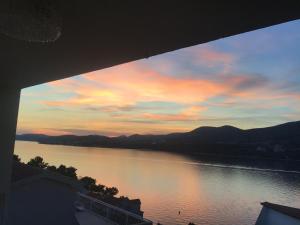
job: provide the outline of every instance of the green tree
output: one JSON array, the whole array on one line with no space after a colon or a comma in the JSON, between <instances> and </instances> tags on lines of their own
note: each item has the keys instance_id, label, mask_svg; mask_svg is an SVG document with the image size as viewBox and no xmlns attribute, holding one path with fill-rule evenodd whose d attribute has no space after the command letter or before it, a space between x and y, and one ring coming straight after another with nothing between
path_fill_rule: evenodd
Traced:
<instances>
[{"instance_id":1,"label":"green tree","mask_svg":"<svg viewBox=\"0 0 300 225\"><path fill-rule=\"evenodd\" d=\"M30 160L27 164L28 165L34 167L42 168L43 169L47 167L48 165L48 163L44 162L43 158L39 156L36 157Z\"/></svg>"}]
</instances>

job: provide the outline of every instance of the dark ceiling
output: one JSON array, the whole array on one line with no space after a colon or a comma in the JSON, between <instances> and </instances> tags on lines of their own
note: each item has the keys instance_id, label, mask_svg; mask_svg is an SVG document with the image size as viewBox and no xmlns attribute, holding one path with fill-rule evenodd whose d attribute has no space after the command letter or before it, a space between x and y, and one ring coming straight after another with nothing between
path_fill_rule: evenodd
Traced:
<instances>
[{"instance_id":1,"label":"dark ceiling","mask_svg":"<svg viewBox=\"0 0 300 225\"><path fill-rule=\"evenodd\" d=\"M0 33L0 59L1 87L22 88L91 71L97 70L115 65L198 44L288 21L300 18L300 4L295 1L261 1L241 1L237 3L233 1L174 1L142 1L122 1L106 0L74 0L70 1L60 1L60 11L63 18L63 33L59 40L51 44L31 43L12 39Z\"/></svg>"}]
</instances>

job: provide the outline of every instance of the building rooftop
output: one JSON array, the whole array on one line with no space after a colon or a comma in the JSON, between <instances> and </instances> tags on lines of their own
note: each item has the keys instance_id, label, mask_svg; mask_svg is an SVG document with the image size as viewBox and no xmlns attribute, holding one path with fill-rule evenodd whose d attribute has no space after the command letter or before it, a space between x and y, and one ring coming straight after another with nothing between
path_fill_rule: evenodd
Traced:
<instances>
[{"instance_id":1,"label":"building rooftop","mask_svg":"<svg viewBox=\"0 0 300 225\"><path fill-rule=\"evenodd\" d=\"M77 197L77 190L68 185L45 176L37 175L35 176L27 177L22 180L19 180L12 184L10 196L10 202L8 210L8 224L13 225L21 225L25 224L36 225L54 225L52 224L61 225L78 225L75 215L76 210L74 204Z\"/></svg>"},{"instance_id":2,"label":"building rooftop","mask_svg":"<svg viewBox=\"0 0 300 225\"><path fill-rule=\"evenodd\" d=\"M14 162L12 171L12 175L11 180L12 178L12 183L25 179L31 177L38 175L39 175L43 172L40 169L28 166L22 163Z\"/></svg>"},{"instance_id":3,"label":"building rooftop","mask_svg":"<svg viewBox=\"0 0 300 225\"><path fill-rule=\"evenodd\" d=\"M274 210L281 213L300 220L300 209L286 206L281 205L267 202L264 202L260 204L263 205L263 206Z\"/></svg>"},{"instance_id":4,"label":"building rooftop","mask_svg":"<svg viewBox=\"0 0 300 225\"><path fill-rule=\"evenodd\" d=\"M152 224L152 222L143 218L143 217L86 195L87 192L78 181L68 177L41 169L32 167L22 163L14 162L12 175L11 200L9 210L9 224L14 225L30 224L31 225L50 225L54 224L59 225L102 225L122 224L126 220L128 225L138 224L142 222L148 225ZM78 203L81 207L78 211Z\"/></svg>"}]
</instances>

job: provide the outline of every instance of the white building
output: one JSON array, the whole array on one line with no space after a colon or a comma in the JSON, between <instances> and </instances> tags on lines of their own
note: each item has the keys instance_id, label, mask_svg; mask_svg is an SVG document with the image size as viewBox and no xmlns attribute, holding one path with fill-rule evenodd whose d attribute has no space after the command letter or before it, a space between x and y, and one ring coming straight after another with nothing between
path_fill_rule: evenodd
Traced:
<instances>
[{"instance_id":1,"label":"white building","mask_svg":"<svg viewBox=\"0 0 300 225\"><path fill-rule=\"evenodd\" d=\"M271 203L267 202L262 202L264 203L261 203L263 207L257 220L256 225L300 225L300 209L285 206Z\"/></svg>"}]
</instances>

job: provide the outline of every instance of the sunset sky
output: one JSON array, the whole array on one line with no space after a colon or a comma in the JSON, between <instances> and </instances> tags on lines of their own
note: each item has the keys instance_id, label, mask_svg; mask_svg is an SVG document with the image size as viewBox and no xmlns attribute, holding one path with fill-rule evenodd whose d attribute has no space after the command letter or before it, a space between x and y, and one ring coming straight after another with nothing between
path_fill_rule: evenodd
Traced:
<instances>
[{"instance_id":1,"label":"sunset sky","mask_svg":"<svg viewBox=\"0 0 300 225\"><path fill-rule=\"evenodd\" d=\"M99 134L113 136L121 135L159 133L182 132L191 130L200 126L221 126L226 124L244 128L263 127L300 119L300 21L295 21L187 48L110 68L76 76L71 78L23 89L21 100L18 125L18 133L41 133L53 135L68 134L84 135L89 134Z\"/></svg>"}]
</instances>

